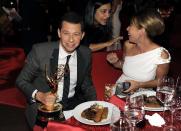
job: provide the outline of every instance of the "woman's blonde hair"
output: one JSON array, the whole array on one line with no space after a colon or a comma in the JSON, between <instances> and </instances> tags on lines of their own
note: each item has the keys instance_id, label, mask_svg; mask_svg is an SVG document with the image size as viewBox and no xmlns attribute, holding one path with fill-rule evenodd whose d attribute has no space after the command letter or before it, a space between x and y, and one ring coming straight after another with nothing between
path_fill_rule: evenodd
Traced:
<instances>
[{"instance_id":1,"label":"woman's blonde hair","mask_svg":"<svg viewBox=\"0 0 181 131\"><path fill-rule=\"evenodd\" d=\"M163 20L161 16L156 10L152 9L148 9L138 13L132 17L131 22L132 23L134 23L137 27L139 29L144 28L147 34L148 38L152 39L156 36L160 35L164 32L165 28L164 20Z\"/></svg>"}]
</instances>

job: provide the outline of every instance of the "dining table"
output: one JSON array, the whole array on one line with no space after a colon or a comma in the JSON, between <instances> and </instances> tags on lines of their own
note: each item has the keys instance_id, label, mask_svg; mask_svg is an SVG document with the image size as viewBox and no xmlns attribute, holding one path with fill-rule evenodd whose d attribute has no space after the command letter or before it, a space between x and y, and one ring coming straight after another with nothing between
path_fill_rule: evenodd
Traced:
<instances>
[{"instance_id":1,"label":"dining table","mask_svg":"<svg viewBox=\"0 0 181 131\"><path fill-rule=\"evenodd\" d=\"M49 121L46 127L44 128L41 127L37 125L34 126L34 131L75 131L73 130L78 131L110 131L110 126L109 124L101 125L90 125L83 123L82 123L75 118L74 115L65 121L60 122L56 121ZM125 102L126 104L126 100L125 98L121 98L116 95L113 95L107 102L111 103L117 106L120 110L124 112ZM160 127L154 126L151 125L148 120L145 119L145 123L144 126L139 128L139 131L163 131L164 129L164 125ZM153 111L145 110L145 115L150 115L150 116L154 114L154 113L158 113L161 116L163 116L163 111ZM176 130L180 131L181 129L181 120L175 120L174 118L174 125L176 126Z\"/></svg>"}]
</instances>

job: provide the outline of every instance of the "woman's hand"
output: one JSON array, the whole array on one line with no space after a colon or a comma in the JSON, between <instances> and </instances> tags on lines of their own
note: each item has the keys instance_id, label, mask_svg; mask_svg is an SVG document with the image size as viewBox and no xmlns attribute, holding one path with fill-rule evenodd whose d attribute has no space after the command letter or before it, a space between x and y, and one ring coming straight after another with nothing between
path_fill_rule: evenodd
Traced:
<instances>
[{"instance_id":1,"label":"woman's hand","mask_svg":"<svg viewBox=\"0 0 181 131\"><path fill-rule=\"evenodd\" d=\"M110 64L114 64L118 62L119 60L119 59L116 53L109 53L106 58L106 59Z\"/></svg>"},{"instance_id":2,"label":"woman's hand","mask_svg":"<svg viewBox=\"0 0 181 131\"><path fill-rule=\"evenodd\" d=\"M139 88L140 84L140 82L137 82L133 80L126 80L126 82L130 82L131 84L130 88L123 92L129 93L127 92L133 92L137 89Z\"/></svg>"},{"instance_id":3,"label":"woman's hand","mask_svg":"<svg viewBox=\"0 0 181 131\"><path fill-rule=\"evenodd\" d=\"M119 41L123 39L123 37L121 36L118 37L113 39L107 42L106 43L107 47L108 47L114 44L119 44Z\"/></svg>"}]
</instances>

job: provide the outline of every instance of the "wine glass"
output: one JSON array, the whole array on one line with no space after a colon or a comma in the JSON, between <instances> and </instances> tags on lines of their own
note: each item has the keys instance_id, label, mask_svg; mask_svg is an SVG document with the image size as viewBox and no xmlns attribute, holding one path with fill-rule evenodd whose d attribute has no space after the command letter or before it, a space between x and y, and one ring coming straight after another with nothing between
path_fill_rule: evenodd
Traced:
<instances>
[{"instance_id":1,"label":"wine glass","mask_svg":"<svg viewBox=\"0 0 181 131\"><path fill-rule=\"evenodd\" d=\"M166 131L174 131L175 129L175 127L173 125L173 115L175 111L176 99L175 90L176 84L175 86L174 78L166 76L163 76L165 77L159 79L158 82L157 90L156 94L158 99L162 102L164 106L164 110L162 111L164 111L163 116L166 122L164 129Z\"/></svg>"},{"instance_id":2,"label":"wine glass","mask_svg":"<svg viewBox=\"0 0 181 131\"><path fill-rule=\"evenodd\" d=\"M176 97L177 99L176 98L177 106L177 107L181 107L181 78L178 76L176 83Z\"/></svg>"},{"instance_id":3,"label":"wine glass","mask_svg":"<svg viewBox=\"0 0 181 131\"><path fill-rule=\"evenodd\" d=\"M125 115L127 119L128 120L131 127L131 129L132 131L137 130L136 124L143 120L144 118L144 113L145 115L144 108L144 102L143 95L136 96L132 97L132 94L131 96L127 96L126 99L125 111Z\"/></svg>"},{"instance_id":4,"label":"wine glass","mask_svg":"<svg viewBox=\"0 0 181 131\"><path fill-rule=\"evenodd\" d=\"M174 114L177 108L177 104L176 99L177 95L176 97L176 93L174 93L174 94L171 101L167 107L168 110L164 110L164 118L166 122L165 126L164 127L164 131L176 131L176 127L174 125L174 121L173 123L174 118Z\"/></svg>"},{"instance_id":5,"label":"wine glass","mask_svg":"<svg viewBox=\"0 0 181 131\"><path fill-rule=\"evenodd\" d=\"M171 77L165 76L162 78L158 79L158 83L156 93L157 98L164 104L164 109L171 104L173 96L175 91L174 86L175 88L174 83L174 79Z\"/></svg>"},{"instance_id":6,"label":"wine glass","mask_svg":"<svg viewBox=\"0 0 181 131\"><path fill-rule=\"evenodd\" d=\"M176 108L175 115L176 119L181 120L181 78L178 76L176 83Z\"/></svg>"},{"instance_id":7,"label":"wine glass","mask_svg":"<svg viewBox=\"0 0 181 131\"><path fill-rule=\"evenodd\" d=\"M121 110L120 111L118 107L114 106L112 109L111 121L110 126L110 131L129 131L129 125L126 120L123 112Z\"/></svg>"}]
</instances>

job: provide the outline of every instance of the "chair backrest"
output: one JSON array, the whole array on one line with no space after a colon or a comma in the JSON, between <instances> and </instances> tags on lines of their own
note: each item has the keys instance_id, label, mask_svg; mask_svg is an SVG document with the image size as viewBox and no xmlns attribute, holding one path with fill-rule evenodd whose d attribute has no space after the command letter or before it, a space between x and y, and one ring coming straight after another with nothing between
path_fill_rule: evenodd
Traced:
<instances>
[{"instance_id":1,"label":"chair backrest","mask_svg":"<svg viewBox=\"0 0 181 131\"><path fill-rule=\"evenodd\" d=\"M1 90L3 88L9 88L13 86L14 87L15 82L16 78L18 75L21 69L23 68L24 64L25 57L24 50L21 48L1 48L0 51L0 86Z\"/></svg>"}]
</instances>

